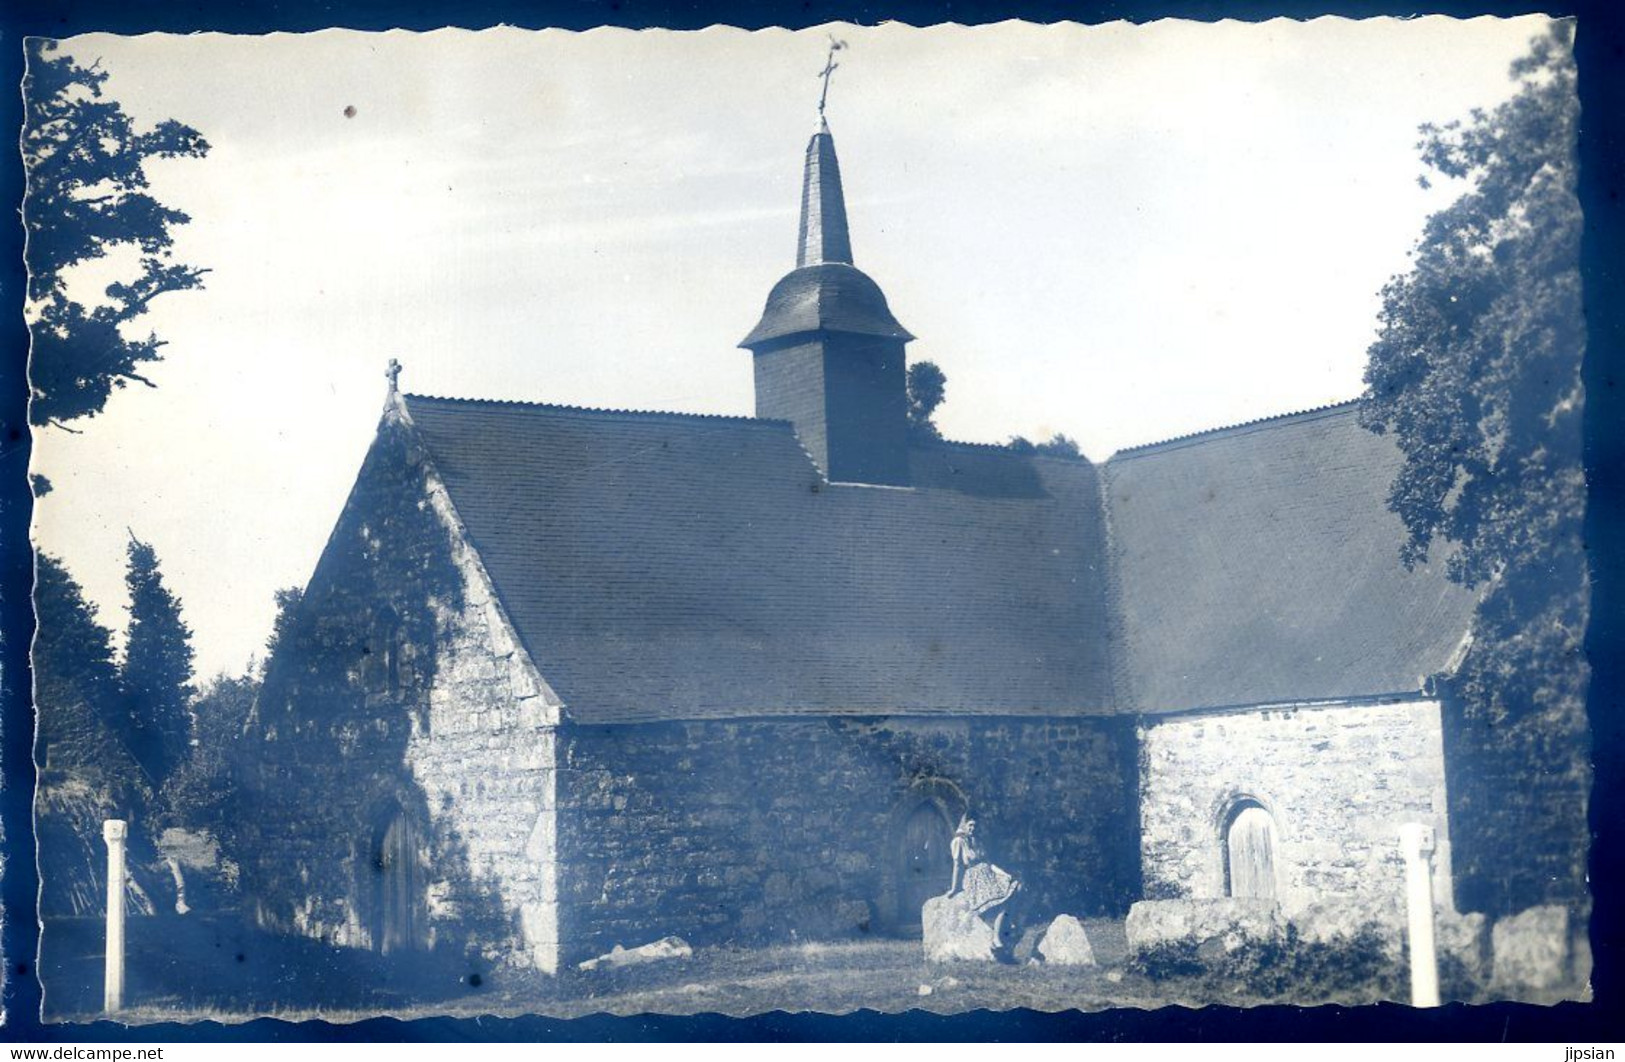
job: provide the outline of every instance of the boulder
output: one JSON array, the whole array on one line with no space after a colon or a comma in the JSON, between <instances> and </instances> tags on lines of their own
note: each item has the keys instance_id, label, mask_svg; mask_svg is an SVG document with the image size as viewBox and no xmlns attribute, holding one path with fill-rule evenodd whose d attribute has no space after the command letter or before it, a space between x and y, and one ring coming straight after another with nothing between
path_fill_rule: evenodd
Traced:
<instances>
[{"instance_id":1,"label":"boulder","mask_svg":"<svg viewBox=\"0 0 1625 1062\"><path fill-rule=\"evenodd\" d=\"M1038 946L1038 952L1046 964L1072 966L1093 966L1097 964L1093 949L1083 926L1077 918L1069 915L1061 915L1052 922Z\"/></svg>"},{"instance_id":2,"label":"boulder","mask_svg":"<svg viewBox=\"0 0 1625 1062\"><path fill-rule=\"evenodd\" d=\"M628 950L617 943L610 952L579 964L580 969L588 971L605 966L611 967L633 965L664 959L692 957L692 947L679 937L669 936Z\"/></svg>"},{"instance_id":3,"label":"boulder","mask_svg":"<svg viewBox=\"0 0 1625 1062\"><path fill-rule=\"evenodd\" d=\"M996 962L995 951L999 944L994 928L971 909L968 894L961 892L951 897L943 896L933 897L924 903L921 914L925 954L927 961L938 962L959 960Z\"/></svg>"},{"instance_id":4,"label":"boulder","mask_svg":"<svg viewBox=\"0 0 1625 1062\"><path fill-rule=\"evenodd\" d=\"M1556 988L1567 982L1571 971L1569 911L1563 906L1548 905L1528 909L1516 915L1498 920L1492 929L1493 979L1496 987L1503 990L1540 990Z\"/></svg>"},{"instance_id":5,"label":"boulder","mask_svg":"<svg viewBox=\"0 0 1625 1062\"><path fill-rule=\"evenodd\" d=\"M1283 942L1286 934L1286 921L1277 904L1272 900L1223 898L1140 901L1132 906L1125 925L1128 948L1132 955L1142 955L1164 946L1191 943L1203 954L1227 954L1249 942Z\"/></svg>"}]
</instances>

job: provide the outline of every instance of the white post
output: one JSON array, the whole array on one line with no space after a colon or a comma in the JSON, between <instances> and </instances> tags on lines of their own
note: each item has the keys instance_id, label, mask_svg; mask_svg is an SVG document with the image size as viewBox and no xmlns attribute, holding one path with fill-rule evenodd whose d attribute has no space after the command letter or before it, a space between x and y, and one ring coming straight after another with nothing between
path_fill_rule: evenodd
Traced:
<instances>
[{"instance_id":1,"label":"white post","mask_svg":"<svg viewBox=\"0 0 1625 1062\"><path fill-rule=\"evenodd\" d=\"M1406 823L1400 827L1400 846L1406 865L1406 883L1412 1005L1418 1007L1437 1007L1440 1003L1435 939L1434 908L1430 857L1435 847L1433 829L1420 823Z\"/></svg>"},{"instance_id":2,"label":"white post","mask_svg":"<svg viewBox=\"0 0 1625 1062\"><path fill-rule=\"evenodd\" d=\"M120 820L105 820L103 832L108 851L104 1007L106 1013L114 1014L122 1009L124 988L125 914L126 852L127 822Z\"/></svg>"}]
</instances>

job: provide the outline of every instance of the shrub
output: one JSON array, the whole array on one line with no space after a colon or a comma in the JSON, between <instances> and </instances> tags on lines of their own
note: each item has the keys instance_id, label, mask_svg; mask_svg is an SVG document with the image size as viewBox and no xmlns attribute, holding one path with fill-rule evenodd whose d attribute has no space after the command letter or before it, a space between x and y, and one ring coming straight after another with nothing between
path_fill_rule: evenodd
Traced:
<instances>
[{"instance_id":1,"label":"shrub","mask_svg":"<svg viewBox=\"0 0 1625 1062\"><path fill-rule=\"evenodd\" d=\"M1165 941L1132 955L1127 965L1131 971L1153 980L1200 976L1208 972L1208 966L1198 954L1198 944L1193 940Z\"/></svg>"},{"instance_id":2,"label":"shrub","mask_svg":"<svg viewBox=\"0 0 1625 1062\"><path fill-rule=\"evenodd\" d=\"M1373 924L1348 937L1329 942L1305 940L1291 924L1282 940L1251 940L1228 952L1190 940L1163 943L1131 957L1129 969L1150 979L1207 978L1220 983L1226 991L1241 987L1256 995L1295 1003L1332 998L1368 1000L1404 998L1405 968L1390 955L1383 935Z\"/></svg>"}]
</instances>

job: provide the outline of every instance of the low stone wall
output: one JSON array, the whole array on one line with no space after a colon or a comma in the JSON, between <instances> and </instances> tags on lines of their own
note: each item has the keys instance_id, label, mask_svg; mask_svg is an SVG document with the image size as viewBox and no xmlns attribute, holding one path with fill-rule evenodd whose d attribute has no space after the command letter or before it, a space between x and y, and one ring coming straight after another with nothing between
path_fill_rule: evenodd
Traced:
<instances>
[{"instance_id":1,"label":"low stone wall","mask_svg":"<svg viewBox=\"0 0 1625 1062\"><path fill-rule=\"evenodd\" d=\"M561 728L559 785L560 921L569 961L673 933L698 945L780 941L892 932L909 919L898 907L900 837L910 812L929 801L953 818L968 805L989 858L1024 881L1020 902L1039 913L1122 914L1138 892L1133 734L1121 721L984 719L929 720L816 718L713 721ZM949 861L941 854L939 891L946 891Z\"/></svg>"},{"instance_id":2,"label":"low stone wall","mask_svg":"<svg viewBox=\"0 0 1625 1062\"><path fill-rule=\"evenodd\" d=\"M1433 861L1436 899L1442 908L1451 908L1449 840L1439 710L1433 701L1254 709L1188 715L1151 722L1143 730L1141 780L1142 853L1146 898L1217 898L1227 895L1224 831L1233 808L1250 801L1266 809L1273 823L1276 896L1289 916L1321 901L1337 900L1355 914L1366 907L1394 907L1404 902L1404 869L1396 833L1403 822L1419 822L1432 827L1439 842Z\"/></svg>"},{"instance_id":3,"label":"low stone wall","mask_svg":"<svg viewBox=\"0 0 1625 1062\"><path fill-rule=\"evenodd\" d=\"M1144 901L1134 904L1125 922L1125 934L1131 954L1143 954L1172 945L1192 944L1198 955L1231 952L1248 943L1279 943L1285 940L1287 923L1276 903L1265 900L1223 899Z\"/></svg>"}]
</instances>

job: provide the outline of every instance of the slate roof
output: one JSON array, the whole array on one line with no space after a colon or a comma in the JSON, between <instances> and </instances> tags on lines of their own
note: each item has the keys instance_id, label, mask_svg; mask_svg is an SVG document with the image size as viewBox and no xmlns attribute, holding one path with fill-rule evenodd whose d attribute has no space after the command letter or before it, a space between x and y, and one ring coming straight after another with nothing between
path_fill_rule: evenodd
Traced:
<instances>
[{"instance_id":1,"label":"slate roof","mask_svg":"<svg viewBox=\"0 0 1625 1062\"><path fill-rule=\"evenodd\" d=\"M829 262L854 263L838 160L833 139L826 126L810 138L805 157L797 256L797 267Z\"/></svg>"},{"instance_id":2,"label":"slate roof","mask_svg":"<svg viewBox=\"0 0 1625 1062\"><path fill-rule=\"evenodd\" d=\"M762 319L738 346L755 349L786 337L820 331L874 336L908 341L915 338L896 320L879 285L855 266L837 263L824 263L797 268L777 282L768 295Z\"/></svg>"},{"instance_id":3,"label":"slate roof","mask_svg":"<svg viewBox=\"0 0 1625 1062\"><path fill-rule=\"evenodd\" d=\"M1114 572L1114 649L1120 706L1138 712L1340 698L1417 691L1425 676L1446 668L1468 629L1476 597L1446 580L1438 563L1407 573L1397 559L1404 528L1384 502L1401 457L1391 440L1361 429L1351 403L1197 435L1120 453L1104 465Z\"/></svg>"},{"instance_id":4,"label":"slate roof","mask_svg":"<svg viewBox=\"0 0 1625 1062\"><path fill-rule=\"evenodd\" d=\"M825 484L786 421L604 411L406 396L403 401L525 645L573 719L592 722L793 714L1094 714L1111 710L1105 607L1105 549L1098 470L1086 461L950 444L912 451L912 489Z\"/></svg>"},{"instance_id":5,"label":"slate roof","mask_svg":"<svg viewBox=\"0 0 1625 1062\"><path fill-rule=\"evenodd\" d=\"M824 483L786 421L613 411L405 396L403 400L526 646L574 719L591 722L782 715L1089 715L1160 712L1409 693L1450 664L1469 627L1475 596L1446 581L1439 564L1406 573L1396 556L1403 529L1384 501L1400 456L1390 440L1364 432L1346 404L1125 450L1103 465L956 443L911 450L912 489Z\"/></svg>"}]
</instances>

